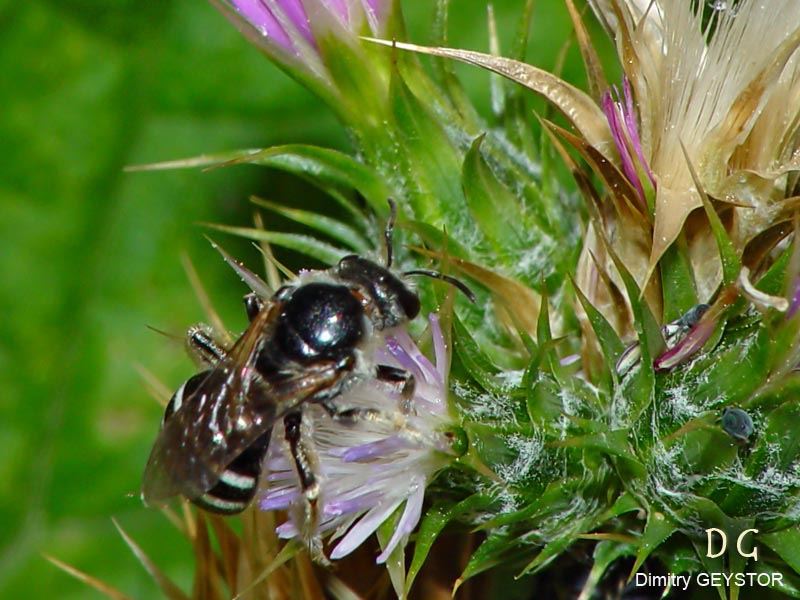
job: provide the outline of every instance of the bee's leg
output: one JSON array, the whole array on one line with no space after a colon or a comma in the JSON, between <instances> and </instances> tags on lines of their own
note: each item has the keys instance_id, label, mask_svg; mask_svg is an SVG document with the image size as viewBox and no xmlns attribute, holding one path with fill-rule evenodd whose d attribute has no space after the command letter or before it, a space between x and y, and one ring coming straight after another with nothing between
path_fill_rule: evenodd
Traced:
<instances>
[{"instance_id":1,"label":"bee's leg","mask_svg":"<svg viewBox=\"0 0 800 600\"><path fill-rule=\"evenodd\" d=\"M224 346L216 337L213 330L210 326L201 323L193 326L188 329L186 335L186 344L189 351L198 366L206 368L213 368L226 356L226 350Z\"/></svg>"},{"instance_id":2,"label":"bee's leg","mask_svg":"<svg viewBox=\"0 0 800 600\"><path fill-rule=\"evenodd\" d=\"M399 390L402 399L401 408L402 412L408 414L412 412L413 407L411 402L415 390L416 382L413 374L401 368L388 365L377 365L376 370L376 378L381 381L390 384Z\"/></svg>"},{"instance_id":3,"label":"bee's leg","mask_svg":"<svg viewBox=\"0 0 800 600\"><path fill-rule=\"evenodd\" d=\"M248 319L252 322L260 312L264 306L264 300L254 292L250 292L243 297L243 301Z\"/></svg>"},{"instance_id":4,"label":"bee's leg","mask_svg":"<svg viewBox=\"0 0 800 600\"><path fill-rule=\"evenodd\" d=\"M377 365L376 370L376 378L381 381L390 385L399 391L401 398L400 410L405 414L411 413L413 408L411 403L415 387L415 380L414 375L403 369L387 365ZM319 403L333 419L351 425L364 420L375 420L382 417L389 418L376 409L362 408L343 408L338 406L335 399L328 399Z\"/></svg>"},{"instance_id":5,"label":"bee's leg","mask_svg":"<svg viewBox=\"0 0 800 600\"><path fill-rule=\"evenodd\" d=\"M302 533L308 544L312 557L317 562L327 563L322 548L321 540L315 532L319 519L318 501L320 492L319 483L315 472L318 464L316 453L309 442L310 438L303 423L303 416L302 411L294 411L289 413L283 418L285 437L299 480L304 499L304 513L299 521L303 523Z\"/></svg>"},{"instance_id":6,"label":"bee's leg","mask_svg":"<svg viewBox=\"0 0 800 600\"><path fill-rule=\"evenodd\" d=\"M359 408L349 408L343 409L337 406L334 400L327 400L320 403L329 416L337 421L342 422L348 425L353 425L360 421L375 419L381 415L380 411L375 409Z\"/></svg>"}]
</instances>

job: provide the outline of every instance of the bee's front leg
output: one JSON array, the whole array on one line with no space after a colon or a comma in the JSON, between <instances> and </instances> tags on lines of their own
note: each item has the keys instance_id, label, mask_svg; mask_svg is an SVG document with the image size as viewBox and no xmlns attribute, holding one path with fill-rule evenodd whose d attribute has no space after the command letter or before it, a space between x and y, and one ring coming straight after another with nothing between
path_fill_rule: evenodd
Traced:
<instances>
[{"instance_id":1,"label":"bee's front leg","mask_svg":"<svg viewBox=\"0 0 800 600\"><path fill-rule=\"evenodd\" d=\"M328 564L323 551L321 539L316 533L319 517L318 501L320 492L319 482L317 477L318 463L316 452L306 427L303 422L303 412L298 410L289 413L283 418L284 428L284 436L289 448L304 498L303 513L296 522L302 523L302 534L308 545L312 557L317 563Z\"/></svg>"},{"instance_id":2,"label":"bee's front leg","mask_svg":"<svg viewBox=\"0 0 800 600\"><path fill-rule=\"evenodd\" d=\"M387 365L377 365L375 375L378 380L395 388L401 395L400 409L403 414L410 414L414 410L411 402L415 388L415 377L410 373L403 369ZM388 415L384 415L376 409L364 408L342 408L338 406L335 398L325 400L319 403L332 418L352 426L360 421L384 418L391 420Z\"/></svg>"},{"instance_id":3,"label":"bee's front leg","mask_svg":"<svg viewBox=\"0 0 800 600\"><path fill-rule=\"evenodd\" d=\"M402 412L406 414L413 412L412 399L415 391L416 381L413 374L401 368L388 365L376 365L376 378L381 381L391 385L399 390L402 399L401 406Z\"/></svg>"}]
</instances>

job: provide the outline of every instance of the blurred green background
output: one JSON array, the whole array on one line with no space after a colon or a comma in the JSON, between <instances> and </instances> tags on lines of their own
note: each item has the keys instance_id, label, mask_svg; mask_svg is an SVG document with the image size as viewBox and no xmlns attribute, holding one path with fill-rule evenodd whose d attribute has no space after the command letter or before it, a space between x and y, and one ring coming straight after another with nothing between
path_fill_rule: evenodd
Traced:
<instances>
[{"instance_id":1,"label":"blurred green background","mask_svg":"<svg viewBox=\"0 0 800 600\"><path fill-rule=\"evenodd\" d=\"M205 0L63 0L20 2L0 1L0 140L3 146L0 170L0 396L4 413L0 427L0 598L91 598L100 596L44 561L46 552L105 580L136 598L155 597L158 590L122 541L109 519L114 516L169 574L188 587L191 577L191 550L158 511L145 509L137 496L140 478L162 411L146 390L137 366L145 367L172 388L193 371L179 344L148 329L147 325L178 334L204 317L181 264L182 253L192 258L220 312L233 329L245 326L240 300L245 288L204 241L201 220L243 225L252 223L251 193L292 205L325 205L309 186L275 172L248 166L205 172L124 173L126 165L192 156L201 153L290 142L303 142L347 149L347 139L327 109L257 52ZM561 1L538 1L528 57L532 63L552 69L571 30ZM452 0L451 44L486 51L486 3L482 0ZM403 2L413 41L427 42L434 0ZM508 49L524 3L520 0L494 2L501 37ZM485 114L488 110L488 78L484 73L458 66L466 86ZM232 253L257 266L259 257L247 243L215 235ZM566 78L583 85L581 62L573 45L564 68ZM282 225L265 214L268 225ZM280 256L298 265L298 257Z\"/></svg>"}]
</instances>

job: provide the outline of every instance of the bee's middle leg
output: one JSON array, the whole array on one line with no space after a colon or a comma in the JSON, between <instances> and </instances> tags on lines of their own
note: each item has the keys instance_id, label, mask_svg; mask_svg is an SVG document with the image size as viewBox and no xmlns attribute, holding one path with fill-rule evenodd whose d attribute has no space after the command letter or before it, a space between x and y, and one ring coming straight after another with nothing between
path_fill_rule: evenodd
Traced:
<instances>
[{"instance_id":1,"label":"bee's middle leg","mask_svg":"<svg viewBox=\"0 0 800 600\"><path fill-rule=\"evenodd\" d=\"M307 442L308 438L304 433L302 411L294 411L287 414L283 420L286 440L299 478L302 491L306 499L310 502L315 502L319 494L319 486L315 471L317 461L315 452Z\"/></svg>"},{"instance_id":2,"label":"bee's middle leg","mask_svg":"<svg viewBox=\"0 0 800 600\"><path fill-rule=\"evenodd\" d=\"M302 534L308 545L312 558L320 564L328 564L319 535L315 533L319 520L319 511L318 502L320 491L319 482L316 473L318 462L313 445L309 443L309 437L304 430L302 410L289 413L283 418L285 437L300 483L301 490L304 496L303 511L299 520L303 525Z\"/></svg>"}]
</instances>

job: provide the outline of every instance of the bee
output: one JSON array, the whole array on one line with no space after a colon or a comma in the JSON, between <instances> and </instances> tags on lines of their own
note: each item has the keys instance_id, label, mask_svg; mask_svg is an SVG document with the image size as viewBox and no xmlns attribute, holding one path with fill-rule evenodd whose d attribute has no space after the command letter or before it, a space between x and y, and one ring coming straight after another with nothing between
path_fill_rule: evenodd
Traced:
<instances>
[{"instance_id":1,"label":"bee","mask_svg":"<svg viewBox=\"0 0 800 600\"><path fill-rule=\"evenodd\" d=\"M374 377L396 388L406 400L412 398L415 382L412 374L398 367L373 363L369 346L380 332L409 323L421 310L419 295L403 280L412 274L433 277L452 284L474 302L473 292L461 281L433 270L418 269L398 273L392 270L392 236L397 206L390 200L391 213L385 229L386 259L383 265L358 255L346 255L332 269L306 272L268 297L266 285L248 271L245 278L256 291L244 297L250 324L230 349L215 341L209 329L198 325L187 332L188 343L203 370L182 383L167 405L161 427L144 471L142 498L148 506L181 494L202 509L221 514L236 514L247 507L255 495L273 426L282 419L287 444L306 499L313 502L319 493L313 457L302 436L303 406L313 403L321 406L332 418L352 424L375 411L338 406L337 397L358 382Z\"/></svg>"}]
</instances>

